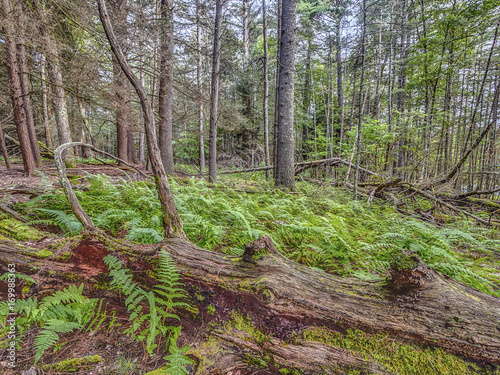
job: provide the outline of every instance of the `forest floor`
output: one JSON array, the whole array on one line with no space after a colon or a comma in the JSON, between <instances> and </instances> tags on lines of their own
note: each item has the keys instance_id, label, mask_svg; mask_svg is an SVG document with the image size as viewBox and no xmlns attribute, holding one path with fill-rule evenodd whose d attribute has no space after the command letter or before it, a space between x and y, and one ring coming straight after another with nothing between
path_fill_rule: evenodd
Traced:
<instances>
[{"instance_id":1,"label":"forest floor","mask_svg":"<svg viewBox=\"0 0 500 375\"><path fill-rule=\"evenodd\" d=\"M350 201L350 190L301 182L293 194L274 189L261 175L223 177L217 186L192 176L195 171L188 168L170 181L188 238L200 247L233 256L242 256L245 244L265 235L270 235L282 255L306 266L340 276L368 282L379 281L387 277L395 251L403 248L415 252L431 268L493 296L500 297L500 237L498 229L485 227L444 214L436 214L433 224L403 216L381 199L370 204ZM269 321L263 302L253 294L203 283L185 274L182 279L190 307L176 309L182 328L177 344L179 348L190 345L186 354L193 362L185 367L190 374L362 374L367 373L422 374L500 374L500 369L493 364L459 357L440 349L392 336L383 332L366 332L347 326L325 328L307 320L278 318ZM79 236L81 227L71 214L66 200L60 189L54 164L46 161L38 176L26 178L22 174L22 165L14 164L10 171L0 167L0 203L19 213L28 223L23 225L4 212L0 212L0 241L38 250L40 259L65 261L68 266L62 275L56 270L50 275L29 271L32 281L20 280L15 293L23 299L36 297L41 300L70 285L83 285L86 298L102 300L106 313L98 329L61 332L56 344L50 346L35 367L35 340L46 322L34 319L17 328L23 332L17 351L17 368L9 369L3 353L0 362L5 374L144 374L164 366L168 343L167 337L160 337L157 347L148 355L144 343L123 332L132 325L123 296L109 288L109 269L102 259L113 252L106 243ZM146 180L134 171L110 165L80 164L66 171L83 206L101 229L114 238L143 243L145 247L162 240L161 212L151 179ZM319 372L305 370L291 359L284 359L268 348L275 340L288 349L334 347L339 349L338 365ZM140 256L127 262L127 266L147 284L155 283L150 276L153 267ZM0 300L7 300L7 282L0 282ZM433 203L420 200L415 204L423 210ZM6 347L7 326L3 320L3 342ZM170 324L178 326L175 319L169 319Z\"/></svg>"}]
</instances>

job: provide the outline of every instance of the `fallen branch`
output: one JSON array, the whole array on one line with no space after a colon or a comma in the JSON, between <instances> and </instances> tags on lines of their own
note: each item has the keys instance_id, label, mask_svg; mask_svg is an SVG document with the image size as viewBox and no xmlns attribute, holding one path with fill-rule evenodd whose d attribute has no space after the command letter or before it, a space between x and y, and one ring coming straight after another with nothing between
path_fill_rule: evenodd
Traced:
<instances>
[{"instance_id":1,"label":"fallen branch","mask_svg":"<svg viewBox=\"0 0 500 375\"><path fill-rule=\"evenodd\" d=\"M322 165L329 165L342 164L348 166L352 164L340 158L332 158L330 159L325 159L306 162L295 163L296 170L295 175L299 174L304 170L312 167L316 167ZM267 166L261 167L248 169L229 171L222 171L218 173L220 174L248 173L250 172L271 170L275 166ZM365 168L360 167L359 170L367 174L374 176L378 176L380 175Z\"/></svg>"},{"instance_id":2,"label":"fallen branch","mask_svg":"<svg viewBox=\"0 0 500 375\"><path fill-rule=\"evenodd\" d=\"M395 186L399 184L402 181L401 178L398 178L398 179L391 181L386 182L379 185L373 190L372 191L369 196L368 203L372 203L371 202L377 193L379 193L384 189L388 187Z\"/></svg>"},{"instance_id":3,"label":"fallen branch","mask_svg":"<svg viewBox=\"0 0 500 375\"><path fill-rule=\"evenodd\" d=\"M479 217L471 213L464 210L459 209L448 203L447 203L440 199L408 183L404 183L409 189L424 197L434 201L439 204L443 206L448 208L453 211L474 219L475 220L485 225L489 225L492 224L500 226L500 220L492 220L494 219L487 220Z\"/></svg>"},{"instance_id":4,"label":"fallen branch","mask_svg":"<svg viewBox=\"0 0 500 375\"><path fill-rule=\"evenodd\" d=\"M497 192L500 192L500 188L495 189L486 191L472 191L467 193L456 195L455 195L451 198L456 199L461 199L466 198L470 196L477 195L488 195L493 194Z\"/></svg>"},{"instance_id":5,"label":"fallen branch","mask_svg":"<svg viewBox=\"0 0 500 375\"><path fill-rule=\"evenodd\" d=\"M16 219L24 223L28 222L28 219L27 219L16 211L1 203L0 204L0 210L6 213Z\"/></svg>"},{"instance_id":6,"label":"fallen branch","mask_svg":"<svg viewBox=\"0 0 500 375\"><path fill-rule=\"evenodd\" d=\"M41 155L48 158L52 158L53 156L53 152L40 142L38 141L39 146L41 147L40 152ZM5 135L5 139L13 143L17 146L20 147L20 145L19 141L12 137L6 134Z\"/></svg>"}]
</instances>

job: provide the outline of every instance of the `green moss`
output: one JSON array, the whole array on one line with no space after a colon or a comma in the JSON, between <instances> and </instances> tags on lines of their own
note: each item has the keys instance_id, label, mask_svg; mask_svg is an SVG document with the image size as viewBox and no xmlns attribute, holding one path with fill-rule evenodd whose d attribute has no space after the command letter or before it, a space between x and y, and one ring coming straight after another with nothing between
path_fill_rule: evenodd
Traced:
<instances>
[{"instance_id":1,"label":"green moss","mask_svg":"<svg viewBox=\"0 0 500 375\"><path fill-rule=\"evenodd\" d=\"M107 280L101 280L93 285L93 288L96 290L109 290L111 289L110 284L111 283Z\"/></svg>"},{"instance_id":2,"label":"green moss","mask_svg":"<svg viewBox=\"0 0 500 375\"><path fill-rule=\"evenodd\" d=\"M214 315L216 311L216 309L211 303L208 307L207 305L207 311L209 315Z\"/></svg>"},{"instance_id":3,"label":"green moss","mask_svg":"<svg viewBox=\"0 0 500 375\"><path fill-rule=\"evenodd\" d=\"M229 334L232 328L245 332L250 335L255 342L260 345L267 341L267 336L260 330L255 327L250 317L244 315L238 312L234 312L226 323L225 329Z\"/></svg>"},{"instance_id":4,"label":"green moss","mask_svg":"<svg viewBox=\"0 0 500 375\"><path fill-rule=\"evenodd\" d=\"M413 269L417 267L419 263L419 258L417 254L407 254L401 251L399 251L390 261L391 267L400 270L409 270Z\"/></svg>"},{"instance_id":5,"label":"green moss","mask_svg":"<svg viewBox=\"0 0 500 375\"><path fill-rule=\"evenodd\" d=\"M368 335L358 330L348 330L345 335L322 328L312 328L302 332L296 341L306 340L320 342L343 348L358 354L367 359L371 359L385 366L388 371L402 375L432 375L436 374L447 375L469 375L477 374L480 370L477 366L447 352L441 349L423 348L417 345L407 345L397 341L384 334Z\"/></svg>"},{"instance_id":6,"label":"green moss","mask_svg":"<svg viewBox=\"0 0 500 375\"><path fill-rule=\"evenodd\" d=\"M70 359L56 363L57 364L43 366L43 369L48 371L55 372L74 372L87 370L91 369L91 365L102 362L102 357L98 355L92 355L94 356L89 356L77 358Z\"/></svg>"},{"instance_id":7,"label":"green moss","mask_svg":"<svg viewBox=\"0 0 500 375\"><path fill-rule=\"evenodd\" d=\"M17 220L13 219L7 219L3 220L0 220L0 234L9 239L20 241L38 240L43 237L43 234L37 230L28 226Z\"/></svg>"},{"instance_id":8,"label":"green moss","mask_svg":"<svg viewBox=\"0 0 500 375\"><path fill-rule=\"evenodd\" d=\"M163 366L163 367L157 369L150 372L148 372L144 375L162 375L166 374L167 366Z\"/></svg>"},{"instance_id":9,"label":"green moss","mask_svg":"<svg viewBox=\"0 0 500 375\"><path fill-rule=\"evenodd\" d=\"M61 275L63 278L69 281L73 281L75 282L80 281L84 281L85 278L83 276L77 275L73 273L69 272L66 272Z\"/></svg>"},{"instance_id":10,"label":"green moss","mask_svg":"<svg viewBox=\"0 0 500 375\"><path fill-rule=\"evenodd\" d=\"M51 251L45 250L41 250L33 254L36 257L42 259L48 258L48 257L53 255L53 252Z\"/></svg>"},{"instance_id":11,"label":"green moss","mask_svg":"<svg viewBox=\"0 0 500 375\"><path fill-rule=\"evenodd\" d=\"M70 252L66 252L64 253L58 257L58 261L59 260L63 262L67 262L69 259L73 254Z\"/></svg>"}]
</instances>

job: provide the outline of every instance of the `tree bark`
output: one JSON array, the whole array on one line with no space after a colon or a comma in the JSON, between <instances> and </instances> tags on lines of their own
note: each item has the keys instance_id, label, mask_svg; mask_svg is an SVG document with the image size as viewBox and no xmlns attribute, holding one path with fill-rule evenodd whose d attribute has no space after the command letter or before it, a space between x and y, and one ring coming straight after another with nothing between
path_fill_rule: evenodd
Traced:
<instances>
[{"instance_id":1,"label":"tree bark","mask_svg":"<svg viewBox=\"0 0 500 375\"><path fill-rule=\"evenodd\" d=\"M197 294L215 296L214 306L222 321L226 306L217 304L233 300L229 310L237 309L260 322L262 330L272 333L270 340L261 344L249 343L243 336L229 335L221 337L233 347L231 365L236 363L235 359L250 352L268 351L278 362L303 368L305 374L323 374L325 368L332 368L340 356L336 347L311 343L284 342L285 337L311 327L322 327L336 332L352 328L371 333L381 333L397 341L410 342L441 348L469 359L486 361L491 364L500 364L500 336L497 331L500 318L500 299L483 293L430 269L415 256L414 266L406 270L392 269L389 283L384 279L368 282L347 278L335 277L324 272L304 266L283 258L276 249L270 238L265 236L245 246L245 256L237 258L205 250L180 239L170 239L158 244L131 250L140 254L154 256L160 248L165 249L174 259L187 284L196 286ZM0 267L4 268L3 264L16 264L16 271L30 273L38 266L37 274L72 275L77 272L92 286L100 272L107 269L102 262L102 270L80 264L72 257L65 263L50 259L37 259L37 250L10 241L0 240ZM385 369L365 360L354 367L365 367L363 372L388 374ZM352 353L344 352L344 356L353 361ZM196 374L213 373L200 368ZM220 360L217 355L210 358L212 363ZM125 260L134 256L122 254ZM141 263L140 258L130 260ZM112 251L104 245L106 252ZM256 252L263 255L253 257ZM330 355L331 361L325 361Z\"/></svg>"},{"instance_id":2,"label":"tree bark","mask_svg":"<svg viewBox=\"0 0 500 375\"><path fill-rule=\"evenodd\" d=\"M173 0L161 0L160 7L161 18L160 21L160 70L159 93L159 136L160 150L165 171L169 175L174 173L174 165L172 135L173 83L174 39L173 16Z\"/></svg>"},{"instance_id":3,"label":"tree bark","mask_svg":"<svg viewBox=\"0 0 500 375\"><path fill-rule=\"evenodd\" d=\"M18 39L17 48L17 54L20 72L21 91L23 96L23 105L26 116L27 127L34 161L36 166L41 166L42 162L36 134L34 117L31 102L31 91L29 87L29 80L28 65L26 59L26 52L24 43L25 43L23 34L24 32L24 16L21 3L19 2L16 6L17 18L20 35Z\"/></svg>"},{"instance_id":4,"label":"tree bark","mask_svg":"<svg viewBox=\"0 0 500 375\"><path fill-rule=\"evenodd\" d=\"M212 74L211 97L210 119L209 150L209 180L215 183L217 180L217 138L218 104L220 69L221 36L222 12L222 0L216 0L216 12L215 21L214 40L213 55Z\"/></svg>"},{"instance_id":5,"label":"tree bark","mask_svg":"<svg viewBox=\"0 0 500 375\"><path fill-rule=\"evenodd\" d=\"M358 103L358 121L356 143L356 159L355 164L354 187L354 200L357 200L358 190L359 167L361 156L361 140L362 136L363 114L363 98L362 100L364 86L365 66L365 54L366 24L366 0L362 0L362 7L361 11L362 15L362 29L361 52L361 66L360 89L360 93Z\"/></svg>"},{"instance_id":6,"label":"tree bark","mask_svg":"<svg viewBox=\"0 0 500 375\"><path fill-rule=\"evenodd\" d=\"M5 140L2 123L0 121L0 147L2 154L4 158L5 164L7 169L11 169L11 165L5 142Z\"/></svg>"},{"instance_id":7,"label":"tree bark","mask_svg":"<svg viewBox=\"0 0 500 375\"><path fill-rule=\"evenodd\" d=\"M202 72L202 54L201 50L202 40L201 30L200 7L200 0L196 0L196 14L197 36L197 74L198 102L198 122L199 144L199 157L200 173L204 175L206 171L205 160L204 131L203 116L203 106L204 100L203 95Z\"/></svg>"},{"instance_id":8,"label":"tree bark","mask_svg":"<svg viewBox=\"0 0 500 375\"><path fill-rule=\"evenodd\" d=\"M263 38L264 60L264 92L263 105L264 127L264 146L265 160L266 166L270 166L269 139L269 115L268 111L269 89L268 64L268 56L267 33L266 6L266 1L262 0L262 9L263 25L262 24L263 31ZM266 179L269 180L270 176L270 171L266 169Z\"/></svg>"},{"instance_id":9,"label":"tree bark","mask_svg":"<svg viewBox=\"0 0 500 375\"><path fill-rule=\"evenodd\" d=\"M282 27L281 29L282 0L277 0L276 4L277 8L276 12L277 14L277 37L276 58L275 99L275 105L273 129L273 177L275 177L277 173L277 157L278 129L279 107L279 77L280 57L281 33Z\"/></svg>"},{"instance_id":10,"label":"tree bark","mask_svg":"<svg viewBox=\"0 0 500 375\"><path fill-rule=\"evenodd\" d=\"M6 38L5 44L7 59L7 68L15 120L24 167L24 171L27 176L31 176L36 168L31 146L26 119L26 114L23 107L23 100L21 86L18 73L18 64L16 56L15 33L15 29L11 20L14 19L11 5L9 0L2 0L2 9L5 17L3 21Z\"/></svg>"},{"instance_id":11,"label":"tree bark","mask_svg":"<svg viewBox=\"0 0 500 375\"><path fill-rule=\"evenodd\" d=\"M46 70L47 61L46 63L46 57L43 53L41 57L40 69L41 79L42 101L43 122L44 126L45 138L46 144L49 148L53 146L52 137L50 129L49 120L48 94L46 82L47 79Z\"/></svg>"},{"instance_id":12,"label":"tree bark","mask_svg":"<svg viewBox=\"0 0 500 375\"><path fill-rule=\"evenodd\" d=\"M186 238L182 228L182 221L175 207L174 198L167 179L161 159L160 152L156 142L156 132L154 115L148 95L144 87L132 71L127 62L114 33L104 0L98 0L99 15L104 28L113 53L120 64L122 69L129 80L134 87L139 97L141 104L145 120L145 129L151 163L155 177L155 181L163 213L163 224L166 238L176 236L182 238Z\"/></svg>"},{"instance_id":13,"label":"tree bark","mask_svg":"<svg viewBox=\"0 0 500 375\"><path fill-rule=\"evenodd\" d=\"M293 162L294 164L294 80L295 58L296 13L296 0L282 0L281 31L279 73L279 86L278 99L279 103L277 131L277 153L275 181L275 185L293 189L295 183Z\"/></svg>"},{"instance_id":14,"label":"tree bark","mask_svg":"<svg viewBox=\"0 0 500 375\"><path fill-rule=\"evenodd\" d=\"M117 59L113 56L113 83L115 94L115 119L117 131L117 155L121 160L129 161L128 132L130 125L131 115L130 96L130 92L127 78L123 72ZM113 22L116 26L117 35L118 41L122 47L126 49L127 17L127 0L111 0L110 4L113 11Z\"/></svg>"}]
</instances>

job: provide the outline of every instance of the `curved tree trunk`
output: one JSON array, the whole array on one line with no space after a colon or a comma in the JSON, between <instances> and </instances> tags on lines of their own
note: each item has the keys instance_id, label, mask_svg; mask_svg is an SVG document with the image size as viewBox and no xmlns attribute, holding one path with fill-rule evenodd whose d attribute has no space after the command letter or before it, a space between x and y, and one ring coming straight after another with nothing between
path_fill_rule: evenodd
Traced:
<instances>
[{"instance_id":1,"label":"curved tree trunk","mask_svg":"<svg viewBox=\"0 0 500 375\"><path fill-rule=\"evenodd\" d=\"M168 238L174 236L186 238L182 228L182 221L175 207L174 198L167 179L156 140L156 131L154 115L148 95L144 87L132 71L128 64L119 44L114 34L109 15L105 5L104 0L98 0L99 14L101 21L103 25L113 53L120 64L123 71L135 89L139 97L144 114L145 124L145 129L147 140L148 149L152 166L159 198L162 206L165 235Z\"/></svg>"}]
</instances>

